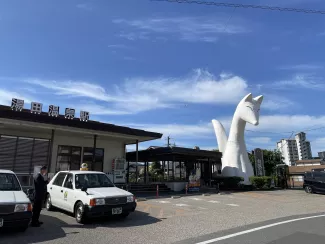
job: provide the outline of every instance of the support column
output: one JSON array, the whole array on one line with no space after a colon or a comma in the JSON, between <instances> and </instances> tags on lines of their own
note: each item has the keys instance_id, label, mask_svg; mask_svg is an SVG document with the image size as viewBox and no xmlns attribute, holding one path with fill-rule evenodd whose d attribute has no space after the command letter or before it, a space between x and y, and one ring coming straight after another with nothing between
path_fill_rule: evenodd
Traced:
<instances>
[{"instance_id":1,"label":"support column","mask_svg":"<svg viewBox=\"0 0 325 244\"><path fill-rule=\"evenodd\" d=\"M54 141L55 131L56 130L52 129L50 142L48 152L48 159L47 157L48 165L48 172L51 172L52 156ZM55 170L54 171L55 173Z\"/></svg>"},{"instance_id":2,"label":"support column","mask_svg":"<svg viewBox=\"0 0 325 244\"><path fill-rule=\"evenodd\" d=\"M138 140L136 140L136 184L138 181Z\"/></svg>"},{"instance_id":3,"label":"support column","mask_svg":"<svg viewBox=\"0 0 325 244\"><path fill-rule=\"evenodd\" d=\"M209 185L211 188L212 184L212 167L211 163L210 158L208 158L209 172L208 171L209 177Z\"/></svg>"},{"instance_id":4,"label":"support column","mask_svg":"<svg viewBox=\"0 0 325 244\"><path fill-rule=\"evenodd\" d=\"M126 178L127 184L129 184L130 172L130 162L128 159L128 161L127 168L128 166L127 171L127 180Z\"/></svg>"},{"instance_id":5,"label":"support column","mask_svg":"<svg viewBox=\"0 0 325 244\"><path fill-rule=\"evenodd\" d=\"M19 137L17 137L16 140L16 144L15 149L13 162L12 171L15 171L16 159L17 155L18 143Z\"/></svg>"},{"instance_id":6,"label":"support column","mask_svg":"<svg viewBox=\"0 0 325 244\"><path fill-rule=\"evenodd\" d=\"M92 169L89 170L93 170L95 166L96 160L96 149L97 139L97 135L94 135L93 148L93 152L92 165Z\"/></svg>"},{"instance_id":7,"label":"support column","mask_svg":"<svg viewBox=\"0 0 325 244\"><path fill-rule=\"evenodd\" d=\"M147 162L144 162L144 182L146 185L147 181Z\"/></svg>"}]
</instances>

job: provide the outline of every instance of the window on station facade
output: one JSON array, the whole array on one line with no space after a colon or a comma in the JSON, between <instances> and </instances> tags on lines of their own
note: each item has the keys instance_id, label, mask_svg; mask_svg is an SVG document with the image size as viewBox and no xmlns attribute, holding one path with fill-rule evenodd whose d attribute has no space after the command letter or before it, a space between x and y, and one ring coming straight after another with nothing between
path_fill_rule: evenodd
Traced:
<instances>
[{"instance_id":1,"label":"window on station facade","mask_svg":"<svg viewBox=\"0 0 325 244\"><path fill-rule=\"evenodd\" d=\"M98 148L96 148L95 157L95 163L93 163L93 151L94 149L90 147L84 147L83 152L83 163L87 163L89 170L98 171L103 171L104 153L104 149Z\"/></svg>"},{"instance_id":2,"label":"window on station facade","mask_svg":"<svg viewBox=\"0 0 325 244\"><path fill-rule=\"evenodd\" d=\"M80 169L81 161L81 147L69 146L65 146L59 145L58 148L57 158L56 171L69 170L78 170Z\"/></svg>"}]
</instances>

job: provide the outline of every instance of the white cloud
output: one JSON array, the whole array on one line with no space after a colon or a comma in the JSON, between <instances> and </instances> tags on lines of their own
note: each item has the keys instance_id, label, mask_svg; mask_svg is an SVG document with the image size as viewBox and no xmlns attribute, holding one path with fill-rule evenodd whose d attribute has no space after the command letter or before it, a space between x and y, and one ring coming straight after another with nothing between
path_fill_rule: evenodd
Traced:
<instances>
[{"instance_id":1,"label":"white cloud","mask_svg":"<svg viewBox=\"0 0 325 244\"><path fill-rule=\"evenodd\" d=\"M80 9L89 11L93 10L93 5L89 3L80 3L82 4L77 4L76 7Z\"/></svg>"},{"instance_id":2,"label":"white cloud","mask_svg":"<svg viewBox=\"0 0 325 244\"><path fill-rule=\"evenodd\" d=\"M266 95L264 101L263 99L262 109L272 110L274 111L287 108L293 106L297 106L294 102L284 97L282 97L274 95L269 95L271 96Z\"/></svg>"},{"instance_id":3,"label":"white cloud","mask_svg":"<svg viewBox=\"0 0 325 244\"><path fill-rule=\"evenodd\" d=\"M123 44L111 44L107 46L108 48L117 49L125 49L129 47Z\"/></svg>"},{"instance_id":4,"label":"white cloud","mask_svg":"<svg viewBox=\"0 0 325 244\"><path fill-rule=\"evenodd\" d=\"M2 89L0 87L0 104L5 105L6 105L10 106L11 104L12 98L15 98L24 100L25 104L25 106L23 107L27 108L26 103L30 103L35 100L29 96L26 96L22 94L14 92L8 91L10 90Z\"/></svg>"},{"instance_id":5,"label":"white cloud","mask_svg":"<svg viewBox=\"0 0 325 244\"><path fill-rule=\"evenodd\" d=\"M81 105L83 109L85 108L94 114L110 115L133 114L145 111L167 108L178 108L193 104L231 105L235 105L251 90L246 80L239 76L228 73L221 73L218 77L205 70L197 69L188 75L183 77L177 77L129 78L119 85L110 84L109 88L98 84L80 80L46 80L34 78L12 80L12 82L24 82L33 93L46 94L53 99L58 100L66 105L69 103L69 99L74 98L74 104L78 101ZM268 110L277 110L282 108L286 108L294 104L286 98L270 95L266 95L263 104L263 109Z\"/></svg>"},{"instance_id":6,"label":"white cloud","mask_svg":"<svg viewBox=\"0 0 325 244\"><path fill-rule=\"evenodd\" d=\"M318 156L317 152L325 151L325 137L317 137L317 138L311 141L311 148L313 152L313 155Z\"/></svg>"},{"instance_id":7,"label":"white cloud","mask_svg":"<svg viewBox=\"0 0 325 244\"><path fill-rule=\"evenodd\" d=\"M313 75L303 74L295 74L291 79L278 81L273 84L273 87L276 88L288 88L293 87L293 86L297 88L298 87L310 89L324 89L325 87L325 83L324 79Z\"/></svg>"},{"instance_id":8,"label":"white cloud","mask_svg":"<svg viewBox=\"0 0 325 244\"><path fill-rule=\"evenodd\" d=\"M291 65L279 67L279 69L286 70L293 70L297 71L308 70L316 70L323 69L324 67L323 65L311 64L300 64L298 65Z\"/></svg>"},{"instance_id":9,"label":"white cloud","mask_svg":"<svg viewBox=\"0 0 325 244\"><path fill-rule=\"evenodd\" d=\"M249 138L249 140L251 143L258 144L267 144L271 143L272 139L273 138L267 137L251 137L253 138Z\"/></svg>"},{"instance_id":10,"label":"white cloud","mask_svg":"<svg viewBox=\"0 0 325 244\"><path fill-rule=\"evenodd\" d=\"M220 77L216 77L207 71L198 69L188 76L180 78L169 77L147 78L134 78L126 79L122 85L116 85L108 89L96 84L84 81L80 81L66 80L62 81L34 79L24 79L23 81L30 85L40 93L54 91L54 95L64 98L88 98L92 101L100 102L99 106L105 106L113 111L121 111L118 113L114 112L108 114L123 114L134 113L162 108L172 108L181 103L224 104L236 104L242 97L248 93L247 88L247 82L242 78L238 76L229 74L221 74ZM100 107L98 107L98 112L100 112ZM88 101L86 104L92 103Z\"/></svg>"},{"instance_id":11,"label":"white cloud","mask_svg":"<svg viewBox=\"0 0 325 244\"><path fill-rule=\"evenodd\" d=\"M225 28L228 17L223 16L221 17L188 17L154 18L147 18L134 20L118 19L114 19L113 23L131 28L138 31L138 32L131 31L132 35L122 34L122 36L130 40L141 39L145 39L149 38L149 33L160 34L168 34L170 38L177 38L181 40L193 42L199 41L206 42L216 42L218 39L220 34L239 34L251 31L242 25L244 21L240 19L232 18L232 22L227 24L227 28ZM137 34L141 34L138 37Z\"/></svg>"},{"instance_id":12,"label":"white cloud","mask_svg":"<svg viewBox=\"0 0 325 244\"><path fill-rule=\"evenodd\" d=\"M258 147L269 149L274 149L276 146L276 142L282 139L294 138L295 134L302 131L307 132L307 139L311 141L313 154L316 154L317 150L325 150L325 145L321 139L316 139L325 134L325 116L292 115L270 115L268 116L261 116L259 126L255 126L247 124L246 138L248 150ZM216 140L213 128L212 123L208 121L197 124L140 124L126 123L125 126L163 133L165 136L170 135L175 141L177 145L188 147L192 147L197 143L199 147L201 143L210 143ZM224 118L218 118L222 123L227 131L228 135L232 117L226 117ZM162 144L166 142L156 143L157 144Z\"/></svg>"}]
</instances>

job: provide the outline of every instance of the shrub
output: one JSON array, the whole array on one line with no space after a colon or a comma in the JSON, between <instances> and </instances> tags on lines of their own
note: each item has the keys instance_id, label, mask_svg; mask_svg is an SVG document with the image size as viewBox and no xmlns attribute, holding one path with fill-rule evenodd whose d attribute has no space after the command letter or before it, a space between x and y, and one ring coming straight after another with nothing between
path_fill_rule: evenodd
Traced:
<instances>
[{"instance_id":1,"label":"shrub","mask_svg":"<svg viewBox=\"0 0 325 244\"><path fill-rule=\"evenodd\" d=\"M215 176L217 177L213 177L213 179L215 182L215 183L219 184L221 188L225 188L230 189L238 188L239 187L239 183L244 180L242 177L231 177Z\"/></svg>"},{"instance_id":2,"label":"shrub","mask_svg":"<svg viewBox=\"0 0 325 244\"><path fill-rule=\"evenodd\" d=\"M270 189L272 180L274 178L267 176L251 176L253 177L249 177L251 178L249 179L253 186L257 188L258 189Z\"/></svg>"}]
</instances>

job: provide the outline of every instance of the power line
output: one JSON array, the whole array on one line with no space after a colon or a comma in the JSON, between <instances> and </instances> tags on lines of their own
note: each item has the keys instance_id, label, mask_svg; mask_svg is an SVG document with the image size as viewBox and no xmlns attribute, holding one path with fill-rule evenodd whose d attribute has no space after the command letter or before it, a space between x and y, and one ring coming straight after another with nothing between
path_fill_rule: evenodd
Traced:
<instances>
[{"instance_id":1,"label":"power line","mask_svg":"<svg viewBox=\"0 0 325 244\"><path fill-rule=\"evenodd\" d=\"M211 1L193 0L152 0L150 1L163 2L176 3L195 4L206 5L220 7L242 8L247 8L258 9L274 11L291 12L301 13L308 14L325 14L325 11L320 10L306 9L291 8L285 7L268 6L264 5L243 4L231 3L215 2Z\"/></svg>"},{"instance_id":2,"label":"power line","mask_svg":"<svg viewBox=\"0 0 325 244\"><path fill-rule=\"evenodd\" d=\"M282 132L274 132L264 131L252 130L246 129L246 131L258 133L273 134L287 134L292 133L292 131ZM312 131L316 130L325 129L325 126L321 126L323 127L311 128L309 130L307 126L307 129L305 129L297 130L296 133L301 132L305 132Z\"/></svg>"}]
</instances>

